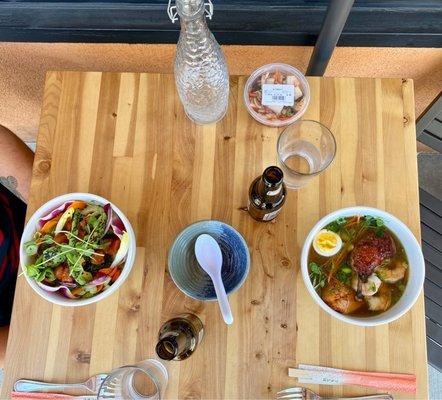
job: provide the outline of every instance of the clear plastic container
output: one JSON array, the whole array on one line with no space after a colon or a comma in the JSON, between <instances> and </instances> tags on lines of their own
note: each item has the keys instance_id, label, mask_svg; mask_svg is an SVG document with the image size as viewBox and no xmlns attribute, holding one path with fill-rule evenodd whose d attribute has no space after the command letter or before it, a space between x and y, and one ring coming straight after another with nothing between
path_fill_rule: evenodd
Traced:
<instances>
[{"instance_id":1,"label":"clear plastic container","mask_svg":"<svg viewBox=\"0 0 442 400\"><path fill-rule=\"evenodd\" d=\"M279 63L271 63L263 66L254 71L247 81L244 90L244 100L247 108L252 117L264 125L276 127L286 126L298 120L305 112L309 104L310 98L310 92L309 85L304 75L297 69L287 64ZM263 84L266 84L265 102L271 102L263 106ZM283 85L292 86L293 88L285 88L280 86ZM277 102L274 104L269 104L272 102ZM293 102L289 103L292 98Z\"/></svg>"}]
</instances>

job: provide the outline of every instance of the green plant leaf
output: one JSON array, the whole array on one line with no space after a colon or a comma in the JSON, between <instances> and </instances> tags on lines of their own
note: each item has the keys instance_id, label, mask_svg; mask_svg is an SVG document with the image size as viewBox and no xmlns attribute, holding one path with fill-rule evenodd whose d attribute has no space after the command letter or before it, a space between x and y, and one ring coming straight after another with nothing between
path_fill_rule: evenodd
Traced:
<instances>
[{"instance_id":1,"label":"green plant leaf","mask_svg":"<svg viewBox=\"0 0 442 400\"><path fill-rule=\"evenodd\" d=\"M24 244L24 248L25 252L28 256L32 256L37 254L39 245L33 240L32 240L30 241L29 241Z\"/></svg>"},{"instance_id":2,"label":"green plant leaf","mask_svg":"<svg viewBox=\"0 0 442 400\"><path fill-rule=\"evenodd\" d=\"M45 278L50 281L52 282L53 281L57 278L56 277L52 269L50 268L46 268L44 271Z\"/></svg>"},{"instance_id":3,"label":"green plant leaf","mask_svg":"<svg viewBox=\"0 0 442 400\"><path fill-rule=\"evenodd\" d=\"M39 268L37 267L33 264L26 266L26 271L28 276L34 278L40 273Z\"/></svg>"},{"instance_id":4,"label":"green plant leaf","mask_svg":"<svg viewBox=\"0 0 442 400\"><path fill-rule=\"evenodd\" d=\"M313 262L312 261L309 265L311 272L318 274L321 272L321 269L317 263Z\"/></svg>"},{"instance_id":5,"label":"green plant leaf","mask_svg":"<svg viewBox=\"0 0 442 400\"><path fill-rule=\"evenodd\" d=\"M344 226L347 222L347 218L345 217L341 217L337 219L336 222L339 226Z\"/></svg>"},{"instance_id":6,"label":"green plant leaf","mask_svg":"<svg viewBox=\"0 0 442 400\"><path fill-rule=\"evenodd\" d=\"M325 286L327 278L321 266L314 262L309 263L310 273L310 278L315 290L320 287L321 289Z\"/></svg>"},{"instance_id":7,"label":"green plant leaf","mask_svg":"<svg viewBox=\"0 0 442 400\"><path fill-rule=\"evenodd\" d=\"M336 233L339 231L340 227L340 225L335 221L334 221L330 223L324 228L331 231L332 231Z\"/></svg>"}]
</instances>

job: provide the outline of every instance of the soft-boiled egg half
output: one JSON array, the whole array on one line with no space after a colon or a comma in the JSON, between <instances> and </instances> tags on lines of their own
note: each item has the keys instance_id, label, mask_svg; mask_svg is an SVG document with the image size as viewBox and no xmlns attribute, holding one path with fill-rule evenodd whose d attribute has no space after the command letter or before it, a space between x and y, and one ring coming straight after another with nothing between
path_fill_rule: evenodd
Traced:
<instances>
[{"instance_id":1,"label":"soft-boiled egg half","mask_svg":"<svg viewBox=\"0 0 442 400\"><path fill-rule=\"evenodd\" d=\"M322 229L324 230L319 231L314 238L313 243L313 247L316 252L320 255L326 257L330 257L338 253L342 246L342 240L340 236L336 233L326 229Z\"/></svg>"}]
</instances>

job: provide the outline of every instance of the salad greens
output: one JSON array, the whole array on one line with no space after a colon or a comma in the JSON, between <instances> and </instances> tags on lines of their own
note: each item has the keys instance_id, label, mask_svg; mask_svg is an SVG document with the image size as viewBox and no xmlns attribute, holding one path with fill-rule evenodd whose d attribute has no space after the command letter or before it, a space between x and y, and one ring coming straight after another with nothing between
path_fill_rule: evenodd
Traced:
<instances>
[{"instance_id":1,"label":"salad greens","mask_svg":"<svg viewBox=\"0 0 442 400\"><path fill-rule=\"evenodd\" d=\"M26 274L32 278L44 289L50 291L58 291L65 296L71 298L90 297L106 289L120 276L123 262L127 254L129 243L129 237L122 222L113 212L110 204L102 205L77 200L65 203L44 217L39 220L39 228L31 240L24 244L25 253L32 258L32 263L26 266Z\"/></svg>"}]
</instances>

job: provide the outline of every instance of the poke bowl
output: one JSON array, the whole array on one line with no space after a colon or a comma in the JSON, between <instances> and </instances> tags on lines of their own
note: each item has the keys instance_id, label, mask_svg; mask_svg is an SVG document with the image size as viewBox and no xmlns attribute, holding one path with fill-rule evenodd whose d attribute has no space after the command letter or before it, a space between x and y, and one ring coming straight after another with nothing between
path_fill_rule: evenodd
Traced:
<instances>
[{"instance_id":1,"label":"poke bowl","mask_svg":"<svg viewBox=\"0 0 442 400\"><path fill-rule=\"evenodd\" d=\"M375 208L365 207L352 207L338 210L322 218L309 233L303 245L301 256L301 270L305 286L313 299L322 309L332 316L342 321L359 326L373 326L390 323L405 314L415 303L422 289L425 276L425 265L420 245L408 227L397 218L387 212Z\"/></svg>"},{"instance_id":2,"label":"poke bowl","mask_svg":"<svg viewBox=\"0 0 442 400\"><path fill-rule=\"evenodd\" d=\"M244 99L248 112L254 119L263 124L268 126L277 127L286 126L298 120L306 111L310 101L310 90L308 82L304 75L297 69L287 64L279 63L275 63L262 66L253 72L248 79L244 88Z\"/></svg>"},{"instance_id":3,"label":"poke bowl","mask_svg":"<svg viewBox=\"0 0 442 400\"><path fill-rule=\"evenodd\" d=\"M102 197L87 193L71 193L56 197L43 205L31 216L24 229L20 244L20 264L26 280L35 292L52 303L64 306L82 306L94 303L111 295L124 283L130 272L134 262L136 250L136 239L131 224L119 208Z\"/></svg>"}]
</instances>

